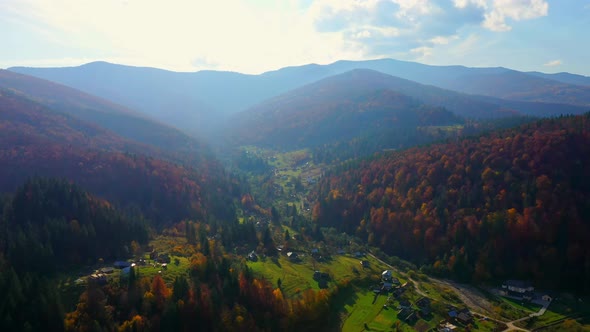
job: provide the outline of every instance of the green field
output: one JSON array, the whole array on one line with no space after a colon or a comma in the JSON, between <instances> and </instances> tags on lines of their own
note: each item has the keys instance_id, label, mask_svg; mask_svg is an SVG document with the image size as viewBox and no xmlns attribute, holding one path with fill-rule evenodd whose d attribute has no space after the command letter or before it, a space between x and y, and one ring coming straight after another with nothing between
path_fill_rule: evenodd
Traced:
<instances>
[{"instance_id":1,"label":"green field","mask_svg":"<svg viewBox=\"0 0 590 332\"><path fill-rule=\"evenodd\" d=\"M392 330L394 325L397 320L397 314L395 308L383 308L388 298L385 296L378 296L376 302L374 303L375 294L371 291L367 289L364 290L360 289L354 294L355 301L344 306L347 315L342 326L342 331L360 331L365 330L367 326L371 331L388 331ZM406 330L413 331L412 328L406 325Z\"/></svg>"},{"instance_id":2,"label":"green field","mask_svg":"<svg viewBox=\"0 0 590 332\"><path fill-rule=\"evenodd\" d=\"M329 287L333 287L337 283L348 281L371 278L378 278L385 267L375 260L369 257L362 258L370 262L370 268L363 268L360 264L360 259L341 255L335 256L324 262L316 262L311 256L306 255L297 262L291 262L285 255L281 255L277 258L270 258L262 259L257 262L247 262L248 265L258 277L263 277L276 286L279 278L283 281L281 288L286 297L291 297L307 289L319 289L318 284L313 278L314 271L318 270L329 274L330 278Z\"/></svg>"}]
</instances>

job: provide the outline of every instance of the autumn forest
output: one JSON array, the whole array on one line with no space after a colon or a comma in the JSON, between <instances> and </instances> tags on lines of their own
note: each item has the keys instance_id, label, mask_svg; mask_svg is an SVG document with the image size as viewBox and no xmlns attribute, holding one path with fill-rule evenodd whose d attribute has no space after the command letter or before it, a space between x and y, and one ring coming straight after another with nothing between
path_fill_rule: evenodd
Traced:
<instances>
[{"instance_id":1,"label":"autumn forest","mask_svg":"<svg viewBox=\"0 0 590 332\"><path fill-rule=\"evenodd\" d=\"M234 331L441 330L453 326L461 331L501 331L514 325L525 330L540 328L588 331L590 312L585 303L590 293L590 107L590 83L577 85L532 75L521 82L491 80L466 66L467 79L522 88L510 95L470 93L449 84L417 81L391 75L404 64L371 61L328 65L320 72L302 66L256 76L215 72L180 73L99 63L79 67L46 69L18 67L0 71L0 294L0 331ZM494 293L511 279L539 290L509 301ZM494 305L476 307L464 295L470 288ZM568 299L551 312L551 297ZM536 317L538 301L551 314ZM440 68L422 65L425 78ZM457 311L469 319L457 319Z\"/></svg>"}]
</instances>

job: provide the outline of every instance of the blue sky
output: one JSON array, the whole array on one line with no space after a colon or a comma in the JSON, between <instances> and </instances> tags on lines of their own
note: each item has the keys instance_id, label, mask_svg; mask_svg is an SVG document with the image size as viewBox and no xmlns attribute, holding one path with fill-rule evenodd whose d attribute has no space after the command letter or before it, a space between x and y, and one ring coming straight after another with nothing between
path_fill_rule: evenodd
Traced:
<instances>
[{"instance_id":1,"label":"blue sky","mask_svg":"<svg viewBox=\"0 0 590 332\"><path fill-rule=\"evenodd\" d=\"M15 66L71 66L99 60L131 65L156 67L181 71L194 71L204 69L229 70L250 73L258 73L283 67L311 63L325 64L344 59L352 60L390 58L440 65L459 64L470 66L502 66L524 71L567 72L590 75L590 36L590 0L214 0L1 0L0 5L0 39L3 45L0 54L0 68Z\"/></svg>"}]
</instances>

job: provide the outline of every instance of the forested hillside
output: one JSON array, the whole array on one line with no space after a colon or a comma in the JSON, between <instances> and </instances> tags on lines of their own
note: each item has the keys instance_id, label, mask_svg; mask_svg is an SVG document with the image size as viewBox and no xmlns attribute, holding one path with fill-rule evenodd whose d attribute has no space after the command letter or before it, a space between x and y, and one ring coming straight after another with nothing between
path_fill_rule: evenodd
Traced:
<instances>
[{"instance_id":1,"label":"forested hillside","mask_svg":"<svg viewBox=\"0 0 590 332\"><path fill-rule=\"evenodd\" d=\"M398 147L407 136L416 139L416 128L422 126L444 126L460 124L463 120L445 108L426 104L420 100L396 91L397 85L403 86L408 82L375 72L358 70L320 81L276 98L235 116L229 131L240 144L256 144L283 149L313 147L358 139L362 137L379 142L375 148ZM398 134L404 132L404 137ZM390 138L385 140L382 136Z\"/></svg>"},{"instance_id":2,"label":"forested hillside","mask_svg":"<svg viewBox=\"0 0 590 332\"><path fill-rule=\"evenodd\" d=\"M102 128L103 131L109 131L120 138L142 144L141 153L159 158L163 158L176 162L199 163L210 156L210 151L202 142L181 132L180 130L158 122L143 114L101 98L93 96L72 88L41 79L0 69L0 89L4 91L4 97L10 97L13 103L12 107L20 111L25 111L27 107L44 110L44 115L65 118L69 121L75 119L89 126ZM33 119L28 122L38 130L45 130L43 122ZM77 143L81 145L87 144L87 139ZM6 101L2 101L4 107L8 106ZM53 134L58 133L54 129ZM23 103L27 105L17 105Z\"/></svg>"},{"instance_id":3,"label":"forested hillside","mask_svg":"<svg viewBox=\"0 0 590 332\"><path fill-rule=\"evenodd\" d=\"M35 175L66 178L77 183L87 190L124 208L140 209L145 216L162 225L188 217L195 217L219 219L233 218L232 200L239 186L231 182L231 178L215 160L208 157L193 167L179 165L151 157L159 153L157 148L131 141L104 129L63 114L59 114L23 97L5 90L0 92L0 166L2 173L0 180L0 192L11 192L28 178Z\"/></svg>"},{"instance_id":4,"label":"forested hillside","mask_svg":"<svg viewBox=\"0 0 590 332\"><path fill-rule=\"evenodd\" d=\"M62 180L30 179L12 195L2 201L0 223L0 287L5 300L0 308L0 328L5 331L29 330L63 330L63 318L64 314L60 295L48 280L55 277L55 273L85 264L94 263L100 259L113 259L123 257L129 254L126 248L134 241L138 243L146 243L148 238L148 230L146 222L138 216L126 216L111 207L108 202L95 198L71 184Z\"/></svg>"},{"instance_id":5,"label":"forested hillside","mask_svg":"<svg viewBox=\"0 0 590 332\"><path fill-rule=\"evenodd\" d=\"M397 255L424 265L428 271L465 280L485 281L495 278L530 278L542 286L590 291L590 248L586 243L590 235L590 169L586 166L590 161L590 115L546 120L457 142L412 149L403 152L384 154L373 159L349 163L322 178L319 189L320 201L313 210L314 220L322 226L332 226L360 236L390 254Z\"/></svg>"}]
</instances>

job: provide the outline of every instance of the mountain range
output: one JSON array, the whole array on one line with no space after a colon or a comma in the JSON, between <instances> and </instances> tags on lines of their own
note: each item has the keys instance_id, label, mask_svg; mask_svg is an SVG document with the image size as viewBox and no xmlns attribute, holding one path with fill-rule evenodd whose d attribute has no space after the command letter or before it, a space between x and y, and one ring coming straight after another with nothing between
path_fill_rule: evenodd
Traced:
<instances>
[{"instance_id":1,"label":"mountain range","mask_svg":"<svg viewBox=\"0 0 590 332\"><path fill-rule=\"evenodd\" d=\"M555 74L525 73L499 67L493 68L471 68L460 66L433 66L390 59L363 61L340 61L327 65L308 65L286 68L257 75L213 71L185 72L175 72L158 69L117 65L104 62L95 62L77 67L57 68L39 68L13 67L8 70L57 82L112 101L143 113L157 120L179 128L190 134L195 135L218 137L220 128L230 115L247 110L270 99L319 80L356 69L369 69L418 83L463 93L463 97L480 102L480 106L474 108L469 115L474 118L488 113L487 109L502 109L532 115L540 108L542 116L566 113L581 113L590 109L590 88L587 84L589 78L570 74Z\"/></svg>"}]
</instances>

